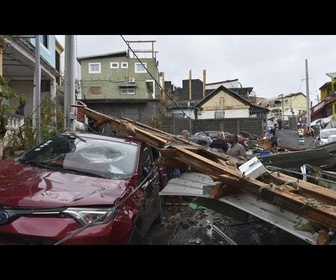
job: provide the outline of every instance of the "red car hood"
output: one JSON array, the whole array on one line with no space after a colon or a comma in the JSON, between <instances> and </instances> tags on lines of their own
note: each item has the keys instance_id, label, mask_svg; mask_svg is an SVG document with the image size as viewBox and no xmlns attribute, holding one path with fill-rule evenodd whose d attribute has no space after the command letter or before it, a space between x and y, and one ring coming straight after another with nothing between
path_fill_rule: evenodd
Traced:
<instances>
[{"instance_id":1,"label":"red car hood","mask_svg":"<svg viewBox=\"0 0 336 280\"><path fill-rule=\"evenodd\" d=\"M125 190L127 183L126 181L106 179L84 176L68 173L63 173L46 169L37 168L19 163L12 159L0 161L0 204L4 204L13 206L28 207L38 207L43 208L68 206L91 205L112 205L116 199L121 197Z\"/></svg>"}]
</instances>

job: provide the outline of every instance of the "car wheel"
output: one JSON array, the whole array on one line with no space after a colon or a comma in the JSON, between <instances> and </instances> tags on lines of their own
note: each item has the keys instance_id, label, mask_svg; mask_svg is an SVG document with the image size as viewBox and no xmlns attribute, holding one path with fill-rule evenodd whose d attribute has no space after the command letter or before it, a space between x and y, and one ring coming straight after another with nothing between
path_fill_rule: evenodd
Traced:
<instances>
[{"instance_id":1,"label":"car wheel","mask_svg":"<svg viewBox=\"0 0 336 280\"><path fill-rule=\"evenodd\" d=\"M142 236L141 233L140 229L137 227L135 227L130 241L129 244L130 245L144 245L144 241Z\"/></svg>"}]
</instances>

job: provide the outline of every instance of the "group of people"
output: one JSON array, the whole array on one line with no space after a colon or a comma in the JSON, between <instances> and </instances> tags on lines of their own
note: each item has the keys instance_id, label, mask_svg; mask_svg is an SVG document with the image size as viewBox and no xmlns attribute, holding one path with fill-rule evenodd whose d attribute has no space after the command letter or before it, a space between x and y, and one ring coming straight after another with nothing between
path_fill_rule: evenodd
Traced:
<instances>
[{"instance_id":1,"label":"group of people","mask_svg":"<svg viewBox=\"0 0 336 280\"><path fill-rule=\"evenodd\" d=\"M306 126L306 125L299 122L298 125L297 123L298 128L297 132L300 137L300 134L303 138L304 135L314 137L315 131L313 127L311 126Z\"/></svg>"},{"instance_id":2,"label":"group of people","mask_svg":"<svg viewBox=\"0 0 336 280\"><path fill-rule=\"evenodd\" d=\"M238 135L236 134L230 134L225 138L224 132L220 131L222 132L219 132L216 139L210 144L209 148L214 148L218 151L222 153L224 153L230 156L238 158L241 157L246 158L246 150L244 146L238 142Z\"/></svg>"},{"instance_id":3,"label":"group of people","mask_svg":"<svg viewBox=\"0 0 336 280\"><path fill-rule=\"evenodd\" d=\"M209 147L217 149L220 153L224 153L227 155L237 158L246 158L246 151L244 146L238 142L238 134L229 134L226 138L223 132L219 132L216 139L211 143ZM183 211L182 210L183 196L171 196L171 206L170 210L175 213ZM181 172L178 168L172 167L167 169L167 180L180 177ZM181 139L188 140L190 136L189 130L183 130L181 133Z\"/></svg>"}]
</instances>

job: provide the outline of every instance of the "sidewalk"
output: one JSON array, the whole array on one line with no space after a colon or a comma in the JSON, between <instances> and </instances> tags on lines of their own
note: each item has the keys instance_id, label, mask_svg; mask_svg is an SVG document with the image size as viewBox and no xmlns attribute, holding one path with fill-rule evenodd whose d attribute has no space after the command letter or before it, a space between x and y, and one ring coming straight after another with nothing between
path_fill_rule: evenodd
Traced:
<instances>
[{"instance_id":1,"label":"sidewalk","mask_svg":"<svg viewBox=\"0 0 336 280\"><path fill-rule=\"evenodd\" d=\"M285 147L298 148L303 148L307 149L316 147L316 142L314 141L316 137L317 136L312 137L304 135L304 141L303 143L299 143L299 138L296 130L284 129L282 129L277 131L277 136L279 140L279 144Z\"/></svg>"}]
</instances>

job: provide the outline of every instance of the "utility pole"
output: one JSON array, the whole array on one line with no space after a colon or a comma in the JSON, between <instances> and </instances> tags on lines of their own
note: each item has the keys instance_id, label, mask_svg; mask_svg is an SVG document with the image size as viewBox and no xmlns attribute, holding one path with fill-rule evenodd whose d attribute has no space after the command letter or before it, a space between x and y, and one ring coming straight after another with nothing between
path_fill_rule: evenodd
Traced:
<instances>
[{"instance_id":1,"label":"utility pole","mask_svg":"<svg viewBox=\"0 0 336 280\"><path fill-rule=\"evenodd\" d=\"M282 94L282 102L281 100L282 106L282 119L284 122L284 94Z\"/></svg>"},{"instance_id":2,"label":"utility pole","mask_svg":"<svg viewBox=\"0 0 336 280\"><path fill-rule=\"evenodd\" d=\"M64 107L64 128L67 130L75 130L75 121L76 119L75 108L71 106L75 104L75 64L75 52L74 35L65 35L65 84Z\"/></svg>"},{"instance_id":3,"label":"utility pole","mask_svg":"<svg viewBox=\"0 0 336 280\"><path fill-rule=\"evenodd\" d=\"M41 116L40 112L41 110L40 105L41 83L41 75L40 54L40 35L35 35L35 69L34 84L33 107L33 127L35 127L36 131L36 143L37 145L41 143L41 126L40 122L41 118L39 117Z\"/></svg>"},{"instance_id":4,"label":"utility pole","mask_svg":"<svg viewBox=\"0 0 336 280\"><path fill-rule=\"evenodd\" d=\"M309 91L309 85L308 68L308 61L306 58L305 62L306 74L306 91L307 107L307 114L306 112L307 116L307 128L311 127L310 126L311 120L310 104Z\"/></svg>"}]
</instances>

